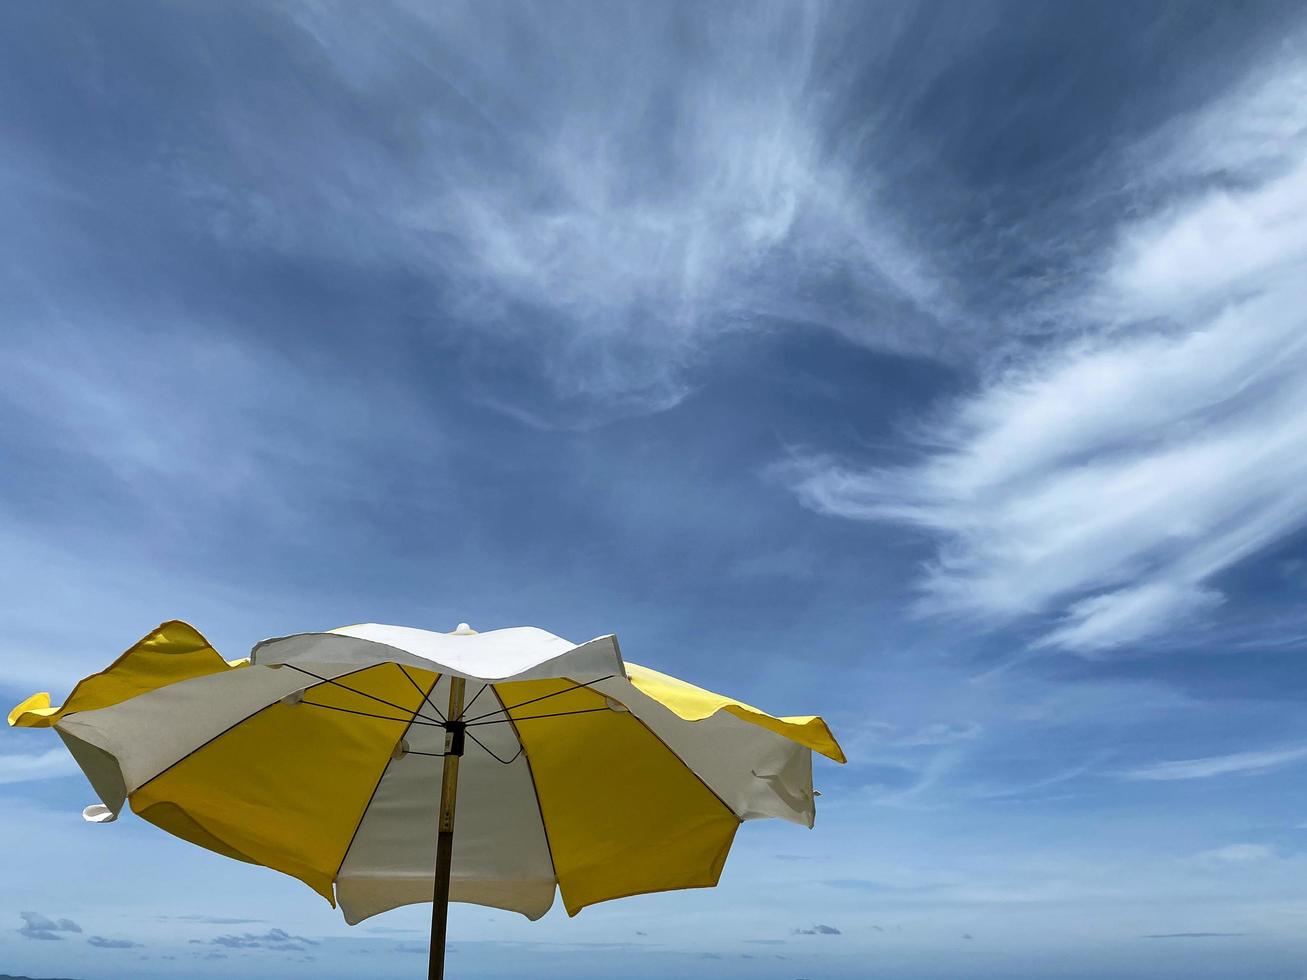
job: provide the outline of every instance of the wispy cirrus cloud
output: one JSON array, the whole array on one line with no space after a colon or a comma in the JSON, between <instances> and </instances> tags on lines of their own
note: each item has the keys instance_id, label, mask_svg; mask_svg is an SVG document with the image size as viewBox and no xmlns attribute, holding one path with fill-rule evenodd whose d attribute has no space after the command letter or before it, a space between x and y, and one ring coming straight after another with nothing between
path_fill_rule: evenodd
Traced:
<instances>
[{"instance_id":1,"label":"wispy cirrus cloud","mask_svg":"<svg viewBox=\"0 0 1307 980\"><path fill-rule=\"evenodd\" d=\"M188 499L184 515L169 511L162 500L199 480L206 482L208 506L251 500L283 522L292 521L303 506L303 499L287 500L309 473L316 484L350 500L368 493L367 481L357 478L351 459L385 446L420 451L443 441L437 425L410 423L416 412L410 396L397 390L353 394L344 377L321 377L259 345L219 332L202 336L161 336L150 330L99 331L102 321L47 322L38 329L15 330L0 339L7 383L0 393L0 410L20 421L25 439L65 446L96 467L113 490L126 491L153 509L155 518L179 526L191 521L196 500ZM302 406L320 404L322 410L305 414ZM188 376L185 386L173 381L180 371ZM121 367L127 359L136 365L129 373ZM6 499L0 516L16 506Z\"/></svg>"},{"instance_id":2,"label":"wispy cirrus cloud","mask_svg":"<svg viewBox=\"0 0 1307 980\"><path fill-rule=\"evenodd\" d=\"M1117 775L1130 780L1165 781L1203 779L1228 775L1261 773L1307 759L1307 745L1162 762L1123 771Z\"/></svg>"},{"instance_id":3,"label":"wispy cirrus cloud","mask_svg":"<svg viewBox=\"0 0 1307 980\"><path fill-rule=\"evenodd\" d=\"M1201 618L1223 603L1218 576L1307 522L1307 135L1307 110L1282 98L1281 81L1302 79L1299 65L1283 65L1194 120L1166 154L1153 145L1152 178L1138 189L1147 218L1123 220L1107 253L1085 257L1083 274L1062 314L1064 331L1077 337L1050 353L1030 354L920 428L921 461L904 466L868 467L825 456L801 456L785 470L802 501L819 512L860 520L902 523L920 528L939 543L921 582L921 611L963 613L995 624L1035 614L1053 619L1032 645L1090 653L1147 641L1174 624ZM1235 149L1201 144L1223 120L1244 137ZM1239 128L1241 115L1261 119L1261 129Z\"/></svg>"},{"instance_id":4,"label":"wispy cirrus cloud","mask_svg":"<svg viewBox=\"0 0 1307 980\"><path fill-rule=\"evenodd\" d=\"M38 754L12 754L0 755L0 785L18 783L64 777L75 773L79 770L67 750L61 746Z\"/></svg>"},{"instance_id":5,"label":"wispy cirrus cloud","mask_svg":"<svg viewBox=\"0 0 1307 980\"><path fill-rule=\"evenodd\" d=\"M1268 846L1251 843L1237 843L1204 851L1195 856L1196 860L1210 864L1244 864L1269 860L1275 856L1275 852Z\"/></svg>"},{"instance_id":6,"label":"wispy cirrus cloud","mask_svg":"<svg viewBox=\"0 0 1307 980\"><path fill-rule=\"evenodd\" d=\"M1193 939L1216 938L1237 938L1248 934L1240 932L1181 932L1177 933L1163 933L1145 934L1141 938L1154 939Z\"/></svg>"},{"instance_id":7,"label":"wispy cirrus cloud","mask_svg":"<svg viewBox=\"0 0 1307 980\"><path fill-rule=\"evenodd\" d=\"M173 155L157 162L167 186L184 198L206 234L280 253L326 253L354 264L410 268L441 283L445 317L469 333L496 338L524 351L553 396L548 406L496 397L485 402L536 427L575 427L577 420L656 411L677 404L690 389L687 371L716 339L779 318L823 325L872 346L914 350L940 346L943 331L927 328L952 305L947 276L938 275L928 252L911 244L911 229L883 208L884 188L858 159L880 108L833 135L830 107L852 92L855 79L823 56L843 28L836 9L823 5L714 5L689 22L673 8L557 6L519 9L510 20L485 16L482 4L391 5L368 28L351 27L330 3L286 7L309 62L331 64L329 84L357 105L384 104L387 114L404 116L405 138L398 153L389 132L358 133L356 121L319 114L284 122L333 152L316 155L309 179L293 153L267 160L267 142L256 137L267 121L234 104L221 110L231 138L220 156ZM310 221L289 219L264 190L271 167L314 204ZM415 84L428 94L419 105L400 94Z\"/></svg>"}]
</instances>

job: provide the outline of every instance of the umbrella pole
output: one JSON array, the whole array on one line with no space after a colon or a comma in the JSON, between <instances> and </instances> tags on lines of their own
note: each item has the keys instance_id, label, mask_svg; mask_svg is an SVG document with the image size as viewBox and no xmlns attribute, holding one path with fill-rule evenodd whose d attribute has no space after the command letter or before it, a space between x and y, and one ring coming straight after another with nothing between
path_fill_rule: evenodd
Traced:
<instances>
[{"instance_id":1,"label":"umbrella pole","mask_svg":"<svg viewBox=\"0 0 1307 980\"><path fill-rule=\"evenodd\" d=\"M451 876L453 836L459 763L464 749L464 725L460 719L463 711L465 679L451 676L446 732L434 885L428 980L443 980L447 918Z\"/></svg>"}]
</instances>

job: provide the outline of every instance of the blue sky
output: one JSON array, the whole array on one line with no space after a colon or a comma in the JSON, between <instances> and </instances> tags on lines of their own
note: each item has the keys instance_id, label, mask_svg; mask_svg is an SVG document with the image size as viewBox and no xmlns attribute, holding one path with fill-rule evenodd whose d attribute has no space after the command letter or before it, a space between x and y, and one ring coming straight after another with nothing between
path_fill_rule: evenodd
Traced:
<instances>
[{"instance_id":1,"label":"blue sky","mask_svg":"<svg viewBox=\"0 0 1307 980\"><path fill-rule=\"evenodd\" d=\"M534 923L476 907L453 910L451 960L465 976L646 977L1301 978L1307 916L1307 672L1307 23L1294 4L377 4L287 3L10 3L0 8L0 541L0 695L66 691L162 619L188 619L233 659L264 637L370 620L431 627L538 625L578 641L616 631L626 656L782 713L822 712L846 744L848 767L818 766L818 828L750 824L740 836L719 889L626 900ZM81 978L419 976L427 909L400 910L353 929L297 882L194 849L136 820L84 826L89 788L48 734L0 732L0 971Z\"/></svg>"}]
</instances>

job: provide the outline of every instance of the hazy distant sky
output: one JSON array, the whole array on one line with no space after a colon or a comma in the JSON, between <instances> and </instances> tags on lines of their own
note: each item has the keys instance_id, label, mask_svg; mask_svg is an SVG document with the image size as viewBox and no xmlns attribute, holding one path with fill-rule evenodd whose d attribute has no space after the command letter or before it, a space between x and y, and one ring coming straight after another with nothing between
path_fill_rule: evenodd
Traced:
<instances>
[{"instance_id":1,"label":"hazy distant sky","mask_svg":"<svg viewBox=\"0 0 1307 980\"><path fill-rule=\"evenodd\" d=\"M849 766L818 765L818 826L746 825L718 889L624 900L535 923L473 906L453 910L451 970L462 977L539 977L984 978L991 980L1301 980L1307 948L1307 24L1300 3L543 3L13 2L0 13L0 696L63 695L163 619L188 619L232 659L263 637L373 620L437 628L537 625L577 641L616 631L627 657L784 714L824 713L845 744ZM428 907L401 910L352 929L298 881L199 851L132 817L104 827L80 821L92 792L51 733L0 732L0 972L87 978L422 976Z\"/></svg>"}]
</instances>

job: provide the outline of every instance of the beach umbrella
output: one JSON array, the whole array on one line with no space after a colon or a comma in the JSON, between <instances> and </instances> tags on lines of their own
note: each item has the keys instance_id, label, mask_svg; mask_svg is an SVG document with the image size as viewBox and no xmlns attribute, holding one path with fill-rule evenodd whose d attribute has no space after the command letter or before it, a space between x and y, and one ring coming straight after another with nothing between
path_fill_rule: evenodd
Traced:
<instances>
[{"instance_id":1,"label":"beach umbrella","mask_svg":"<svg viewBox=\"0 0 1307 980\"><path fill-rule=\"evenodd\" d=\"M83 813L90 822L112 822L125 807L172 834L226 856L278 870L299 879L340 909L350 924L399 906L433 900L430 977L442 977L448 901L463 901L542 917L559 893L570 916L597 902L631 895L716 885L740 822L768 816L813 825L812 751L843 763L845 756L819 717L778 717L622 659L615 635L575 644L533 626L477 632L462 624L450 634L374 623L265 640L244 660L228 662L189 624L173 621L150 632L107 668L79 682L61 707L37 693L9 714L11 726L55 728L101 799Z\"/></svg>"}]
</instances>

